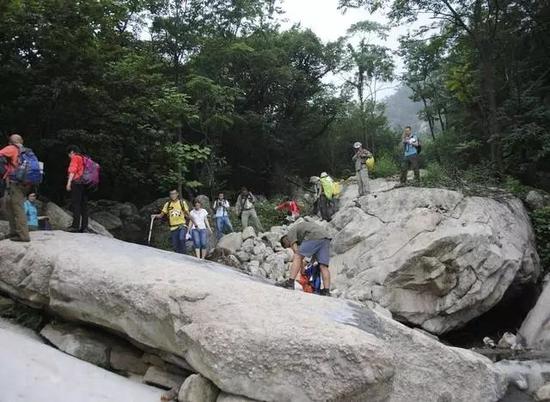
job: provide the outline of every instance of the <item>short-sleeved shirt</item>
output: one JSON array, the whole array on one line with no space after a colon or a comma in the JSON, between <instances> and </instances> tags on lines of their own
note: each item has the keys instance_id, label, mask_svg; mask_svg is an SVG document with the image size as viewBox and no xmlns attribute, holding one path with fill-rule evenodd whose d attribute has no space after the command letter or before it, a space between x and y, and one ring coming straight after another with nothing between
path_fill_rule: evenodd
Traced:
<instances>
[{"instance_id":1,"label":"short-sleeved shirt","mask_svg":"<svg viewBox=\"0 0 550 402\"><path fill-rule=\"evenodd\" d=\"M161 212L168 217L170 229L172 230L176 230L180 227L186 225L186 214L190 212L186 202L182 200L178 200L174 201L170 201L166 203Z\"/></svg>"},{"instance_id":2,"label":"short-sleeved shirt","mask_svg":"<svg viewBox=\"0 0 550 402\"><path fill-rule=\"evenodd\" d=\"M330 239L330 234L322 227L317 224L310 222L303 222L293 226L286 235L291 244L297 243L299 245L304 241L311 240L315 240Z\"/></svg>"},{"instance_id":3,"label":"short-sleeved shirt","mask_svg":"<svg viewBox=\"0 0 550 402\"><path fill-rule=\"evenodd\" d=\"M24 203L24 207L27 220L27 225L31 227L38 227L38 213L37 208L33 203L28 200L27 199Z\"/></svg>"},{"instance_id":4,"label":"short-sleeved shirt","mask_svg":"<svg viewBox=\"0 0 550 402\"><path fill-rule=\"evenodd\" d=\"M404 156L406 157L410 156L417 155L418 151L417 152L417 147L413 145L408 142L404 142ZM413 135L410 136L408 140L409 140L413 139L418 146L418 140L417 136L413 134Z\"/></svg>"},{"instance_id":5,"label":"short-sleeved shirt","mask_svg":"<svg viewBox=\"0 0 550 402\"><path fill-rule=\"evenodd\" d=\"M68 171L69 174L74 174L73 180L77 182L83 176L84 170L84 157L81 155L76 154L72 156L71 155Z\"/></svg>"},{"instance_id":6,"label":"short-sleeved shirt","mask_svg":"<svg viewBox=\"0 0 550 402\"><path fill-rule=\"evenodd\" d=\"M0 150L0 156L6 157L8 161L5 177L0 177L0 179L4 179L13 172L18 164L19 152L19 148L15 145L8 145Z\"/></svg>"},{"instance_id":7,"label":"short-sleeved shirt","mask_svg":"<svg viewBox=\"0 0 550 402\"><path fill-rule=\"evenodd\" d=\"M230 205L229 201L225 200L219 200L219 199L214 202L215 215L217 218L221 217L228 216L228 210L230 207Z\"/></svg>"},{"instance_id":8,"label":"short-sleeved shirt","mask_svg":"<svg viewBox=\"0 0 550 402\"><path fill-rule=\"evenodd\" d=\"M205 222L208 215L208 212L204 209L202 208L198 210L194 209L191 210L190 215L195 224L195 228L198 229L206 229L206 222Z\"/></svg>"}]
</instances>

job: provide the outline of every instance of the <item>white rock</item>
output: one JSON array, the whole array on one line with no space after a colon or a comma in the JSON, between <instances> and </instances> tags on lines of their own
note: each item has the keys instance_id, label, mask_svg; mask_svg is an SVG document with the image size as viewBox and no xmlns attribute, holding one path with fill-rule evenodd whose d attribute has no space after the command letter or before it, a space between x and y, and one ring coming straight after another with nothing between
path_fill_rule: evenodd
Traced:
<instances>
[{"instance_id":1,"label":"white rock","mask_svg":"<svg viewBox=\"0 0 550 402\"><path fill-rule=\"evenodd\" d=\"M49 309L54 314L104 327L157 350L180 356L197 372L206 377L224 392L259 400L278 401L362 400L395 402L418 401L434 402L460 395L463 400L496 402L504 395L507 383L488 359L469 351L446 346L375 312L345 300L322 297L282 289L251 278L214 263L93 235L74 236L63 232L34 233L33 243L18 244L7 241L0 242L0 290ZM304 375L313 369L324 386Z\"/></svg>"},{"instance_id":2,"label":"white rock","mask_svg":"<svg viewBox=\"0 0 550 402\"><path fill-rule=\"evenodd\" d=\"M550 378L550 362L540 361L513 361L503 360L496 363L495 366L500 371L504 372L507 377L509 382L516 384L521 389L530 393L534 393L547 382L546 378Z\"/></svg>"},{"instance_id":3,"label":"white rock","mask_svg":"<svg viewBox=\"0 0 550 402\"><path fill-rule=\"evenodd\" d=\"M188 377L184 382L180 389L178 396L178 402L216 402L217 399L220 392L218 388L209 380L199 374L195 374Z\"/></svg>"},{"instance_id":4,"label":"white rock","mask_svg":"<svg viewBox=\"0 0 550 402\"><path fill-rule=\"evenodd\" d=\"M535 306L529 313L522 325L518 333L522 343L524 343L527 347L544 350L550 350L550 282L547 282L544 287L543 291L538 300Z\"/></svg>"},{"instance_id":5,"label":"white rock","mask_svg":"<svg viewBox=\"0 0 550 402\"><path fill-rule=\"evenodd\" d=\"M217 245L217 247L229 250L233 255L242 247L243 241L242 234L238 232L228 234L224 235L220 240Z\"/></svg>"},{"instance_id":6,"label":"white rock","mask_svg":"<svg viewBox=\"0 0 550 402\"><path fill-rule=\"evenodd\" d=\"M514 347L517 343L516 335L513 334L509 332L505 332L501 338L498 343L498 347L510 349Z\"/></svg>"},{"instance_id":7,"label":"white rock","mask_svg":"<svg viewBox=\"0 0 550 402\"><path fill-rule=\"evenodd\" d=\"M252 239L248 239L244 241L242 245L242 251L249 254L252 254L255 246L254 244L254 240Z\"/></svg>"},{"instance_id":8,"label":"white rock","mask_svg":"<svg viewBox=\"0 0 550 402\"><path fill-rule=\"evenodd\" d=\"M550 383L548 383L537 390L535 397L537 402L550 402Z\"/></svg>"},{"instance_id":9,"label":"white rock","mask_svg":"<svg viewBox=\"0 0 550 402\"><path fill-rule=\"evenodd\" d=\"M250 254L246 252L242 251L239 251L235 254L241 263L244 263L250 261Z\"/></svg>"},{"instance_id":10,"label":"white rock","mask_svg":"<svg viewBox=\"0 0 550 402\"><path fill-rule=\"evenodd\" d=\"M253 239L256 238L256 233L253 227L249 226L245 228L244 227L242 234L242 239L245 241L249 239Z\"/></svg>"},{"instance_id":11,"label":"white rock","mask_svg":"<svg viewBox=\"0 0 550 402\"><path fill-rule=\"evenodd\" d=\"M547 205L549 205L550 201L548 196L546 196L539 191L533 190L532 190L527 193L526 198L526 202L530 209L534 210L543 208Z\"/></svg>"}]
</instances>

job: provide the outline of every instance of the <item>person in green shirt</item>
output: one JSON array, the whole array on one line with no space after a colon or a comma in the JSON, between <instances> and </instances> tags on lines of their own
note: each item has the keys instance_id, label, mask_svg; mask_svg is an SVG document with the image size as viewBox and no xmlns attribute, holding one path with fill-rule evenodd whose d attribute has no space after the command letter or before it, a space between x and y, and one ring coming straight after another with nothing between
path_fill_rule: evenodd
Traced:
<instances>
[{"instance_id":1,"label":"person in green shirt","mask_svg":"<svg viewBox=\"0 0 550 402\"><path fill-rule=\"evenodd\" d=\"M320 294L326 296L330 296L330 274L329 270L330 254L330 246L331 240L330 235L324 228L317 224L312 222L300 222L291 227L287 234L280 239L281 245L285 248L291 248L294 252L289 279L278 284L278 286L291 289L295 289L295 281L303 265L303 261L305 257L314 257L320 266L323 285Z\"/></svg>"}]
</instances>

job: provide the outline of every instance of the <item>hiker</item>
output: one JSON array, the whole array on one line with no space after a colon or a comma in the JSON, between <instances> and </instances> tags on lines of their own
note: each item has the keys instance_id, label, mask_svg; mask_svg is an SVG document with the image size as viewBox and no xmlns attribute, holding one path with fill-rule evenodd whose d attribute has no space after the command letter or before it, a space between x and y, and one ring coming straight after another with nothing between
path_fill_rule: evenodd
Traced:
<instances>
[{"instance_id":1,"label":"hiker","mask_svg":"<svg viewBox=\"0 0 550 402\"><path fill-rule=\"evenodd\" d=\"M28 226L30 231L43 230L51 230L48 216L38 216L38 209L36 205L37 194L33 192L28 195L27 199L24 204L24 208Z\"/></svg>"},{"instance_id":2,"label":"hiker","mask_svg":"<svg viewBox=\"0 0 550 402\"><path fill-rule=\"evenodd\" d=\"M275 210L280 211L286 211L287 213L285 220L289 222L293 222L297 220L300 216L300 209L296 201L292 200L288 197L283 198L283 202L275 207Z\"/></svg>"},{"instance_id":3,"label":"hiker","mask_svg":"<svg viewBox=\"0 0 550 402\"><path fill-rule=\"evenodd\" d=\"M196 257L203 260L206 256L209 241L208 234L213 232L212 231L210 224L208 220L208 213L202 206L201 202L195 199L194 208L190 212L190 216L193 222L193 226L191 231Z\"/></svg>"},{"instance_id":4,"label":"hiker","mask_svg":"<svg viewBox=\"0 0 550 402\"><path fill-rule=\"evenodd\" d=\"M354 146L355 153L352 159L355 165L355 169L357 177L359 189L359 196L361 197L367 195L370 191L368 170L366 162L369 157L372 157L372 153L363 147L362 143L358 142L355 142L353 148Z\"/></svg>"},{"instance_id":5,"label":"hiker","mask_svg":"<svg viewBox=\"0 0 550 402\"><path fill-rule=\"evenodd\" d=\"M20 158L23 148L23 138L17 134L12 134L9 138L8 145L0 150L0 159L2 162L0 166L0 177L7 189L7 194L6 207L9 223L9 233L7 237L12 241L21 242L30 242L30 237L24 207L25 197L29 190L29 186L16 179L15 174L19 165Z\"/></svg>"},{"instance_id":6,"label":"hiker","mask_svg":"<svg viewBox=\"0 0 550 402\"><path fill-rule=\"evenodd\" d=\"M279 286L291 289L295 289L295 281L303 266L303 261L305 257L314 257L319 264L323 283L323 287L320 291L319 295L330 296L330 274L329 270L330 252L330 245L331 239L329 234L324 228L317 224L312 222L301 222L293 226L286 235L281 238L281 245L285 248L291 248L294 252L289 279L278 284Z\"/></svg>"},{"instance_id":7,"label":"hiker","mask_svg":"<svg viewBox=\"0 0 550 402\"><path fill-rule=\"evenodd\" d=\"M82 154L79 147L75 145L69 145L67 148L67 153L70 159L70 163L68 169L68 177L66 186L66 190L71 193L71 201L73 216L73 220L71 225L67 230L70 232L78 232L83 233L88 230L88 187L81 181L84 174L85 164L84 156Z\"/></svg>"},{"instance_id":8,"label":"hiker","mask_svg":"<svg viewBox=\"0 0 550 402\"><path fill-rule=\"evenodd\" d=\"M418 137L412 133L412 128L408 125L404 130L402 138L402 142L404 149L404 156L402 164L401 176L400 181L401 185L405 185L407 181L408 172L411 168L414 172L414 177L416 182L420 181L419 164L419 155L421 147Z\"/></svg>"},{"instance_id":9,"label":"hiker","mask_svg":"<svg viewBox=\"0 0 550 402\"><path fill-rule=\"evenodd\" d=\"M236 205L237 213L241 220L243 231L246 227L251 226L255 229L256 233L265 232L258 217L255 209L256 197L251 193L250 193L246 187L243 187L237 199Z\"/></svg>"},{"instance_id":10,"label":"hiker","mask_svg":"<svg viewBox=\"0 0 550 402\"><path fill-rule=\"evenodd\" d=\"M326 172L322 172L319 179L320 187L321 191L319 197L319 211L322 219L327 221L331 220L334 213L334 207L333 196L334 184L333 180Z\"/></svg>"},{"instance_id":11,"label":"hiker","mask_svg":"<svg viewBox=\"0 0 550 402\"><path fill-rule=\"evenodd\" d=\"M224 193L219 193L218 199L214 201L212 209L213 209L215 213L216 225L218 240L226 233L233 233L233 228L230 220L229 213L230 204L228 200L225 199Z\"/></svg>"},{"instance_id":12,"label":"hiker","mask_svg":"<svg viewBox=\"0 0 550 402\"><path fill-rule=\"evenodd\" d=\"M180 199L179 194L177 190L171 190L169 193L169 201L165 203L160 213L152 216L153 219L160 219L167 217L170 230L170 238L173 249L176 253L185 254L186 250L186 239L188 227L188 221L190 218L188 205L184 200Z\"/></svg>"}]
</instances>

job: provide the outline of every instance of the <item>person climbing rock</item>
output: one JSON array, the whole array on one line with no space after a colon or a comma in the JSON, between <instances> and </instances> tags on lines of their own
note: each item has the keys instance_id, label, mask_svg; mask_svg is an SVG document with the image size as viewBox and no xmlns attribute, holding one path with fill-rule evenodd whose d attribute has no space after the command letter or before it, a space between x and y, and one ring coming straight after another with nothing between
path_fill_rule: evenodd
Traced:
<instances>
[{"instance_id":1,"label":"person climbing rock","mask_svg":"<svg viewBox=\"0 0 550 402\"><path fill-rule=\"evenodd\" d=\"M359 196L365 196L370 192L369 181L368 169L366 163L367 159L372 156L372 153L363 147L362 143L356 142L354 145L355 153L352 159L355 165L355 169L357 177L359 189Z\"/></svg>"},{"instance_id":2,"label":"person climbing rock","mask_svg":"<svg viewBox=\"0 0 550 402\"><path fill-rule=\"evenodd\" d=\"M202 206L201 202L195 199L194 208L189 212L193 225L191 231L196 257L200 259L204 259L208 250L209 238L208 236L212 231L208 218L208 213Z\"/></svg>"},{"instance_id":3,"label":"person climbing rock","mask_svg":"<svg viewBox=\"0 0 550 402\"><path fill-rule=\"evenodd\" d=\"M285 197L281 203L275 207L275 210L280 211L286 211L287 215L285 221L289 222L293 222L297 220L300 216L300 209L296 201L291 199L290 197Z\"/></svg>"},{"instance_id":4,"label":"person climbing rock","mask_svg":"<svg viewBox=\"0 0 550 402\"><path fill-rule=\"evenodd\" d=\"M28 186L24 183L17 181L13 176L19 166L20 156L23 149L23 139L19 134L14 134L9 137L8 145L0 150L0 157L3 161L2 165L3 167L0 173L0 177L6 184L7 191L6 210L9 222L9 233L7 237L12 241L21 242L30 242L30 237L24 207L26 194L30 191Z\"/></svg>"},{"instance_id":5,"label":"person climbing rock","mask_svg":"<svg viewBox=\"0 0 550 402\"><path fill-rule=\"evenodd\" d=\"M330 235L324 228L317 224L312 222L301 222L292 226L288 233L280 239L281 245L285 248L291 248L294 252L289 279L276 285L290 289L295 289L295 281L303 266L303 261L305 257L314 257L319 264L323 285L319 295L330 296L330 273L329 269L330 255L330 246L331 240Z\"/></svg>"},{"instance_id":6,"label":"person climbing rock","mask_svg":"<svg viewBox=\"0 0 550 402\"><path fill-rule=\"evenodd\" d=\"M160 219L167 217L171 233L170 238L173 249L176 253L185 254L186 250L186 239L188 227L188 220L191 219L189 213L189 208L185 200L180 199L179 194L177 190L171 190L169 193L169 200L163 207L161 213L151 216L155 219Z\"/></svg>"},{"instance_id":7,"label":"person climbing rock","mask_svg":"<svg viewBox=\"0 0 550 402\"><path fill-rule=\"evenodd\" d=\"M402 138L404 153L401 172L400 185L406 185L408 172L411 168L414 172L415 181L420 181L419 162L419 155L421 147L418 137L412 133L412 130L410 126L407 126L404 130Z\"/></svg>"},{"instance_id":8,"label":"person climbing rock","mask_svg":"<svg viewBox=\"0 0 550 402\"><path fill-rule=\"evenodd\" d=\"M213 209L215 213L216 226L218 241L224 234L233 232L233 228L230 219L230 203L225 197L224 193L219 193L218 198L214 201L212 209Z\"/></svg>"},{"instance_id":9,"label":"person climbing rock","mask_svg":"<svg viewBox=\"0 0 550 402\"><path fill-rule=\"evenodd\" d=\"M322 219L328 221L332 220L332 215L334 214L335 206L333 198L334 182L332 178L326 172L322 172L320 176L320 183L321 191L319 197L319 211Z\"/></svg>"},{"instance_id":10,"label":"person climbing rock","mask_svg":"<svg viewBox=\"0 0 550 402\"><path fill-rule=\"evenodd\" d=\"M237 213L241 220L242 226L243 229L249 226L253 227L257 233L264 232L262 225L259 219L255 208L256 198L246 187L243 187L237 199L236 205Z\"/></svg>"}]
</instances>

